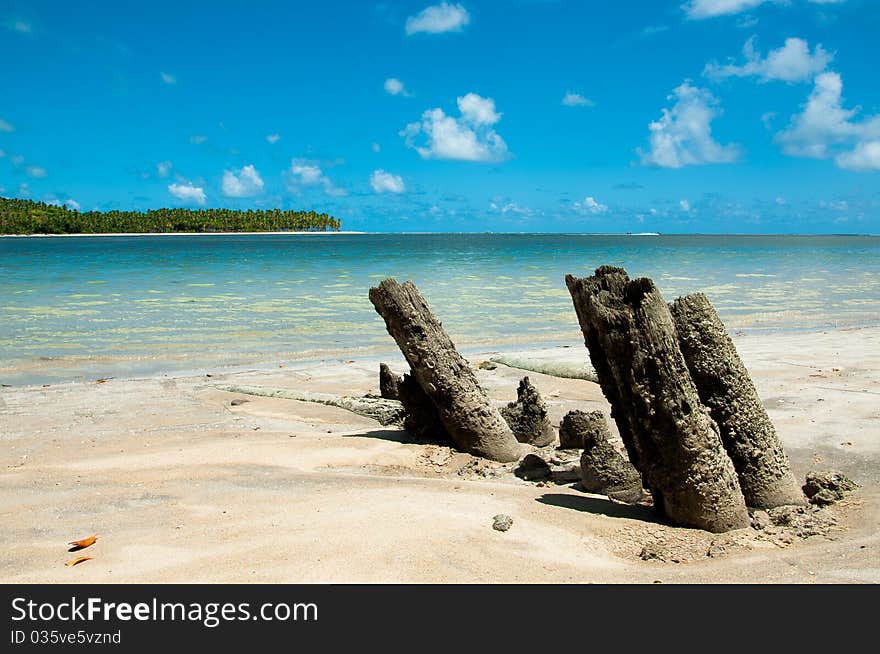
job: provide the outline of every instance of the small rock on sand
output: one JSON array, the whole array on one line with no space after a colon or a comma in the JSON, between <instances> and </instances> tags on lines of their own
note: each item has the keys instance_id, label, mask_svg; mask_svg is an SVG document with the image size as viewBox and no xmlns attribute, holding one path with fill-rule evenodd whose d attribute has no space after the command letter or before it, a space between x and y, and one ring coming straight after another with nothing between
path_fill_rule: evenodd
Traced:
<instances>
[{"instance_id":1,"label":"small rock on sand","mask_svg":"<svg viewBox=\"0 0 880 654\"><path fill-rule=\"evenodd\" d=\"M844 498L845 494L857 489L858 485L847 477L842 472L835 470L827 470L825 471L810 471L806 477L806 482L802 488L805 495L809 498L811 503L821 506L831 504Z\"/></svg>"},{"instance_id":2,"label":"small rock on sand","mask_svg":"<svg viewBox=\"0 0 880 654\"><path fill-rule=\"evenodd\" d=\"M492 528L497 531L505 532L509 530L513 523L513 519L509 516L505 514L498 514L493 517L493 523Z\"/></svg>"}]
</instances>

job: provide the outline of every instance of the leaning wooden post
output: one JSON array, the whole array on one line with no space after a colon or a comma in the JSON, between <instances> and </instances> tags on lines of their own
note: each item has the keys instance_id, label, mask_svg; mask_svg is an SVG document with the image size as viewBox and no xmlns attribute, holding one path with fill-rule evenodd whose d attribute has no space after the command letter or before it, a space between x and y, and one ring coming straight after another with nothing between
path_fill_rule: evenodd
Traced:
<instances>
[{"instance_id":1,"label":"leaning wooden post","mask_svg":"<svg viewBox=\"0 0 880 654\"><path fill-rule=\"evenodd\" d=\"M440 419L453 442L461 449L470 453L503 462L519 460L520 447L511 430L478 383L474 373L462 357L414 284L408 281L401 285L395 279L387 279L369 291L369 299L385 321L389 334L394 338L411 367L413 376L436 407Z\"/></svg>"},{"instance_id":2,"label":"leaning wooden post","mask_svg":"<svg viewBox=\"0 0 880 654\"><path fill-rule=\"evenodd\" d=\"M702 404L678 345L677 337L669 309L651 280L646 278L630 280L623 268L601 267L592 277L579 279L568 274L566 279L591 358L621 434L631 441L627 446L636 452L636 465L659 505L673 522L720 532L749 526L749 518L734 468L723 447L717 427Z\"/></svg>"},{"instance_id":3,"label":"leaning wooden post","mask_svg":"<svg viewBox=\"0 0 880 654\"><path fill-rule=\"evenodd\" d=\"M708 298L702 292L679 298L670 305L681 350L702 401L718 425L723 444L735 467L746 503L750 507L763 508L806 503L791 470L788 458L766 411L728 333Z\"/></svg>"}]
</instances>

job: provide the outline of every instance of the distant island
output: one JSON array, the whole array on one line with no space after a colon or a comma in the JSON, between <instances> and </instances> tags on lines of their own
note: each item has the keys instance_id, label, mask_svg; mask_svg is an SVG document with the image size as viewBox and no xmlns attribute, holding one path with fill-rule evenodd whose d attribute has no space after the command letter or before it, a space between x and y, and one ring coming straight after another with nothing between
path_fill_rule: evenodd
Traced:
<instances>
[{"instance_id":1,"label":"distant island","mask_svg":"<svg viewBox=\"0 0 880 654\"><path fill-rule=\"evenodd\" d=\"M0 235L129 233L228 232L321 231L340 231L341 221L325 213L277 209L267 210L202 209L164 208L144 212L130 211L80 211L60 206L30 200L0 198Z\"/></svg>"}]
</instances>

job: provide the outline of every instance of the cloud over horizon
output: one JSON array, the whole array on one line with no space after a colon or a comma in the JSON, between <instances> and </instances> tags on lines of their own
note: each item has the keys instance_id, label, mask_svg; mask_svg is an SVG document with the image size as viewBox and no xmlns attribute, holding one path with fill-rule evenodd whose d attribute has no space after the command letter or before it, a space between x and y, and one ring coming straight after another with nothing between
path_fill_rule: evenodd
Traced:
<instances>
[{"instance_id":1,"label":"cloud over horizon","mask_svg":"<svg viewBox=\"0 0 880 654\"><path fill-rule=\"evenodd\" d=\"M588 196L581 202L574 202L573 207L577 212L595 215L601 214L608 211L607 205L602 204L595 200L593 196Z\"/></svg>"},{"instance_id":2,"label":"cloud over horizon","mask_svg":"<svg viewBox=\"0 0 880 654\"><path fill-rule=\"evenodd\" d=\"M765 58L755 48L756 36L747 40L742 50L747 62L741 65L730 64L722 65L712 61L706 65L703 72L705 76L717 80L729 77L742 77L757 76L761 82L777 80L790 83L808 81L826 69L828 65L833 59L833 55L824 50L821 44L817 45L811 54L809 43L803 39L791 37L786 39L784 45L777 49L769 51Z\"/></svg>"},{"instance_id":3,"label":"cloud over horizon","mask_svg":"<svg viewBox=\"0 0 880 654\"><path fill-rule=\"evenodd\" d=\"M313 187L320 187L326 194L339 196L345 195L345 191L335 186L323 171L319 163L303 158L293 158L288 173L288 188L295 193L301 193L304 188Z\"/></svg>"},{"instance_id":4,"label":"cloud over horizon","mask_svg":"<svg viewBox=\"0 0 880 654\"><path fill-rule=\"evenodd\" d=\"M408 91L405 88L404 84L399 79L391 77L385 80L383 87L386 93L393 96L401 95L405 97L410 95Z\"/></svg>"},{"instance_id":5,"label":"cloud over horizon","mask_svg":"<svg viewBox=\"0 0 880 654\"><path fill-rule=\"evenodd\" d=\"M791 156L824 159L834 157L837 165L842 168L865 171L880 169L880 114L856 121L859 109L844 109L842 95L843 83L840 75L835 72L827 72L818 76L808 99L800 112L793 115L786 129L776 135L776 140L782 147L784 153Z\"/></svg>"},{"instance_id":6,"label":"cloud over horizon","mask_svg":"<svg viewBox=\"0 0 880 654\"><path fill-rule=\"evenodd\" d=\"M570 107L579 107L583 106L587 107L591 107L595 105L593 101L578 93L569 91L563 96L562 105Z\"/></svg>"},{"instance_id":7,"label":"cloud over horizon","mask_svg":"<svg viewBox=\"0 0 880 654\"><path fill-rule=\"evenodd\" d=\"M501 114L496 112L494 100L490 98L484 98L475 93L469 93L456 99L460 115L459 119L449 116L440 108L429 109L423 112L421 121L408 124L399 134L404 137L407 146L416 150L423 159L443 159L482 162L495 162L505 160L509 155L506 143L492 126L501 120ZM425 138L425 144L416 145L416 139L420 134Z\"/></svg>"},{"instance_id":8,"label":"cloud over horizon","mask_svg":"<svg viewBox=\"0 0 880 654\"><path fill-rule=\"evenodd\" d=\"M221 188L222 192L225 196L239 198L252 197L259 194L263 191L264 183L259 173L253 165L246 165L238 171L225 170L223 175Z\"/></svg>"},{"instance_id":9,"label":"cloud over horizon","mask_svg":"<svg viewBox=\"0 0 880 654\"><path fill-rule=\"evenodd\" d=\"M686 14L688 18L696 20L738 14L762 5L772 0L688 0L681 7ZM840 4L846 0L806 0L807 3L823 5L828 4ZM777 4L790 4L789 0L773 0Z\"/></svg>"},{"instance_id":10,"label":"cloud over horizon","mask_svg":"<svg viewBox=\"0 0 880 654\"><path fill-rule=\"evenodd\" d=\"M408 36L420 33L437 34L451 32L459 32L471 22L469 12L460 4L451 4L445 1L435 5L428 6L416 15L408 17L406 21L405 30Z\"/></svg>"},{"instance_id":11,"label":"cloud over horizon","mask_svg":"<svg viewBox=\"0 0 880 654\"><path fill-rule=\"evenodd\" d=\"M721 145L712 137L711 122L722 113L718 101L710 91L692 86L687 79L667 99L676 101L670 109L664 108L660 119L649 124L651 148L648 152L638 150L642 164L668 168L680 168L693 165L736 162L740 156L740 149L736 144Z\"/></svg>"},{"instance_id":12,"label":"cloud over horizon","mask_svg":"<svg viewBox=\"0 0 880 654\"><path fill-rule=\"evenodd\" d=\"M189 183L183 184L172 183L167 188L171 195L186 203L193 203L203 205L206 200L206 196L202 187L197 187Z\"/></svg>"},{"instance_id":13,"label":"cloud over horizon","mask_svg":"<svg viewBox=\"0 0 880 654\"><path fill-rule=\"evenodd\" d=\"M386 193L400 194L405 192L405 185L401 176L389 173L382 169L376 169L371 175L370 180L371 186L376 193Z\"/></svg>"}]
</instances>

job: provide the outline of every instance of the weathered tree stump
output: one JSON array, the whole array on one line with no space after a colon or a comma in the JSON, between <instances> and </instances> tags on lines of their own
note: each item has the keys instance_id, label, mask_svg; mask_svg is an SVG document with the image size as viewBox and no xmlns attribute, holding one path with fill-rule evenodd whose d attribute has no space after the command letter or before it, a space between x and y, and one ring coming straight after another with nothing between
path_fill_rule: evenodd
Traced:
<instances>
[{"instance_id":1,"label":"weathered tree stump","mask_svg":"<svg viewBox=\"0 0 880 654\"><path fill-rule=\"evenodd\" d=\"M412 373L404 374L398 385L399 398L404 408L405 415L403 423L404 429L420 440L448 442L451 438L446 430L432 401L426 394Z\"/></svg>"},{"instance_id":2,"label":"weathered tree stump","mask_svg":"<svg viewBox=\"0 0 880 654\"><path fill-rule=\"evenodd\" d=\"M474 373L460 355L439 321L435 317L413 282L398 283L395 279L386 279L369 291L369 297L375 308L385 321L389 334L394 338L411 367L414 378L434 404L440 419L453 442L464 451L498 461L509 462L518 460L520 446L510 429L479 384Z\"/></svg>"},{"instance_id":3,"label":"weathered tree stump","mask_svg":"<svg viewBox=\"0 0 880 654\"><path fill-rule=\"evenodd\" d=\"M749 526L749 518L734 468L723 447L718 429L700 400L681 352L669 309L651 280L646 278L631 280L622 268L602 267L590 278L565 277L591 359L631 460L654 495L655 504L674 522L718 532Z\"/></svg>"},{"instance_id":4,"label":"weathered tree stump","mask_svg":"<svg viewBox=\"0 0 880 654\"><path fill-rule=\"evenodd\" d=\"M767 413L726 329L708 298L702 292L679 298L670 305L681 350L702 402L709 410L719 429L723 444L735 467L746 503L750 507L767 509L782 505L805 504L805 499L791 471L788 458Z\"/></svg>"},{"instance_id":5,"label":"weathered tree stump","mask_svg":"<svg viewBox=\"0 0 880 654\"><path fill-rule=\"evenodd\" d=\"M380 397L387 399L400 400L399 396L398 385L401 378L392 372L389 366L384 363L380 363L379 376Z\"/></svg>"},{"instance_id":6,"label":"weathered tree stump","mask_svg":"<svg viewBox=\"0 0 880 654\"><path fill-rule=\"evenodd\" d=\"M533 445L537 447L544 447L554 442L556 438L553 427L550 423L546 404L535 387L531 383L528 377L524 377L520 382L517 391L518 399L500 410L502 416L510 427L519 442Z\"/></svg>"},{"instance_id":7,"label":"weathered tree stump","mask_svg":"<svg viewBox=\"0 0 880 654\"><path fill-rule=\"evenodd\" d=\"M403 421L403 426L408 432L419 440L438 441L450 441L449 436L444 427L433 403L423 390L412 374L395 375L385 363L380 363L380 393L383 398L396 399L402 404L404 416Z\"/></svg>"},{"instance_id":8,"label":"weathered tree stump","mask_svg":"<svg viewBox=\"0 0 880 654\"><path fill-rule=\"evenodd\" d=\"M594 411L586 412L578 410L571 410L563 417L559 429L559 449L576 449L581 450L585 448L588 441L597 435L607 440L611 436L604 415L601 411Z\"/></svg>"},{"instance_id":9,"label":"weathered tree stump","mask_svg":"<svg viewBox=\"0 0 880 654\"><path fill-rule=\"evenodd\" d=\"M634 503L642 499L642 488L641 477L633 465L616 450L609 440L610 432L604 417L599 411L591 414L581 414L593 419L580 422L584 426L590 425L588 429L581 433L584 448L580 460L580 475L582 486L589 492L604 494L613 499L628 503Z\"/></svg>"}]
</instances>

